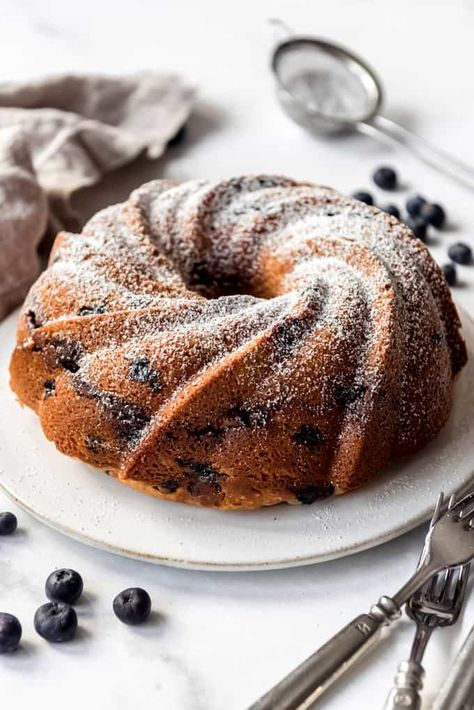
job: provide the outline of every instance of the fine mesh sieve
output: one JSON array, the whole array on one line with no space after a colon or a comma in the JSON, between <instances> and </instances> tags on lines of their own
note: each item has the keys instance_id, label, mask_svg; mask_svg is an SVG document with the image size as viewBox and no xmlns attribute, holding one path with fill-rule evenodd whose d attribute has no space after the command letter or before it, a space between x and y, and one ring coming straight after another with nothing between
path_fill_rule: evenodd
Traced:
<instances>
[{"instance_id":1,"label":"fine mesh sieve","mask_svg":"<svg viewBox=\"0 0 474 710\"><path fill-rule=\"evenodd\" d=\"M272 20L273 25L285 36L275 47L272 54L271 65L276 82L278 98L285 112L300 125L316 134L327 135L356 130L387 142L396 143L411 151L432 167L474 191L474 169L427 142L390 119L380 115L383 99L382 86L375 73L367 63L345 48L319 38L293 35L284 23L278 20Z\"/></svg>"}]
</instances>

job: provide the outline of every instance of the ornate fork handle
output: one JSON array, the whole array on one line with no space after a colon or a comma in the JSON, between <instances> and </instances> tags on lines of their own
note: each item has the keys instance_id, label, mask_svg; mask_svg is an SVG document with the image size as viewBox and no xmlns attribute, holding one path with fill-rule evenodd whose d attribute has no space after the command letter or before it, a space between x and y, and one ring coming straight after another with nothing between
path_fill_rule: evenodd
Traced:
<instances>
[{"instance_id":1,"label":"ornate fork handle","mask_svg":"<svg viewBox=\"0 0 474 710\"><path fill-rule=\"evenodd\" d=\"M418 710L421 706L421 697L420 692L423 686L424 669L421 663L427 644L435 627L427 623L422 623L419 621L417 625L416 633L412 648L410 660L402 661L399 666L394 680L394 684L387 698L384 710Z\"/></svg>"},{"instance_id":2,"label":"ornate fork handle","mask_svg":"<svg viewBox=\"0 0 474 710\"><path fill-rule=\"evenodd\" d=\"M249 708L249 710L302 710L310 705L331 684L343 673L375 642L382 627L388 625L400 616L401 612L398 604L388 597L382 596L376 605L372 607L369 613L358 616L317 651L313 654Z\"/></svg>"},{"instance_id":3,"label":"ornate fork handle","mask_svg":"<svg viewBox=\"0 0 474 710\"><path fill-rule=\"evenodd\" d=\"M419 663L413 660L408 660L400 663L393 687L388 696L384 710L418 710L421 706L421 699L420 692L423 686L424 669Z\"/></svg>"}]
</instances>

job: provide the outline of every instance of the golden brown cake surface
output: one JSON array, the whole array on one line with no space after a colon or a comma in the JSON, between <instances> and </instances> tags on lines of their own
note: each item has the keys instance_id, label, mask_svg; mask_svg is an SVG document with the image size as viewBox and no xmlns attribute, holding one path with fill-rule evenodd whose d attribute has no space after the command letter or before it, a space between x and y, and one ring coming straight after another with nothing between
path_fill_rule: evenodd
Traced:
<instances>
[{"instance_id":1,"label":"golden brown cake surface","mask_svg":"<svg viewBox=\"0 0 474 710\"><path fill-rule=\"evenodd\" d=\"M404 225L385 213L325 188L276 176L248 176L220 182L192 181L180 185L156 180L135 191L125 203L107 208L93 217L80 234L59 233L47 269L32 287L21 313L11 367L11 384L20 401L38 412L45 434L61 451L107 471L129 485L167 499L223 508L253 508L285 501L310 503L321 497L353 489L376 476L392 460L421 448L437 434L449 416L454 378L467 359L459 321L445 278L425 247Z\"/></svg>"}]
</instances>

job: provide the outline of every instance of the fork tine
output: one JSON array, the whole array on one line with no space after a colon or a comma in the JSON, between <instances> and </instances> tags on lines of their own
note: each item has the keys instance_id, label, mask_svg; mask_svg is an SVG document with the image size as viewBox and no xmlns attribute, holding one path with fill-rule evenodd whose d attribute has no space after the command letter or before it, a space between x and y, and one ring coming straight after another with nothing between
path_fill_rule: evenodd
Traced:
<instances>
[{"instance_id":1,"label":"fork tine","mask_svg":"<svg viewBox=\"0 0 474 710\"><path fill-rule=\"evenodd\" d=\"M442 587L440 591L439 600L441 604L447 604L450 599L454 601L457 585L459 581L459 576L460 572L459 568L448 568L446 571L445 579ZM456 586L453 585L453 581L457 575Z\"/></svg>"},{"instance_id":2,"label":"fork tine","mask_svg":"<svg viewBox=\"0 0 474 710\"><path fill-rule=\"evenodd\" d=\"M434 575L430 581L427 586L426 593L422 593L422 596L434 601L436 597L436 592L441 581L444 585L444 578L446 574L446 570L441 570L440 572Z\"/></svg>"},{"instance_id":3,"label":"fork tine","mask_svg":"<svg viewBox=\"0 0 474 710\"><path fill-rule=\"evenodd\" d=\"M470 564L466 564L461 567L460 576L460 583L466 586L468 581L470 570Z\"/></svg>"},{"instance_id":4,"label":"fork tine","mask_svg":"<svg viewBox=\"0 0 474 710\"><path fill-rule=\"evenodd\" d=\"M474 492L470 492L459 500L450 510L451 512L456 513L461 518L467 507L474 503Z\"/></svg>"},{"instance_id":5,"label":"fork tine","mask_svg":"<svg viewBox=\"0 0 474 710\"><path fill-rule=\"evenodd\" d=\"M445 597L446 601L450 598L454 609L458 611L462 605L465 594L469 573L469 565L465 565L459 568L451 568L453 575L450 586L451 595ZM453 585L452 581L456 572L457 572L457 577Z\"/></svg>"},{"instance_id":6,"label":"fork tine","mask_svg":"<svg viewBox=\"0 0 474 710\"><path fill-rule=\"evenodd\" d=\"M409 601L407 607L408 615L416 620L422 618L425 624L428 617L439 618L438 625L448 625L455 622L461 610L465 594L469 572L469 564L464 566L447 568L438 573L415 595Z\"/></svg>"},{"instance_id":7,"label":"fork tine","mask_svg":"<svg viewBox=\"0 0 474 710\"><path fill-rule=\"evenodd\" d=\"M434 525L441 515L444 504L444 493L440 492L438 496L432 516L430 522L430 529Z\"/></svg>"},{"instance_id":8,"label":"fork tine","mask_svg":"<svg viewBox=\"0 0 474 710\"><path fill-rule=\"evenodd\" d=\"M457 521L468 525L474 515L474 501L473 503L469 503L459 511L454 514Z\"/></svg>"},{"instance_id":9,"label":"fork tine","mask_svg":"<svg viewBox=\"0 0 474 710\"><path fill-rule=\"evenodd\" d=\"M429 529L430 531L443 513L444 503L444 493L440 492L438 495L433 512L429 525ZM419 566L422 564L424 559L427 552L427 543L425 538L425 543L423 547L419 558L418 565Z\"/></svg>"},{"instance_id":10,"label":"fork tine","mask_svg":"<svg viewBox=\"0 0 474 710\"><path fill-rule=\"evenodd\" d=\"M470 505L468 505L459 513L458 514L458 520L461 522L468 523L472 517L474 513L474 504Z\"/></svg>"},{"instance_id":11,"label":"fork tine","mask_svg":"<svg viewBox=\"0 0 474 710\"><path fill-rule=\"evenodd\" d=\"M470 565L468 564L461 567L457 581L454 591L454 604L458 614L462 606L466 592L467 585L470 569Z\"/></svg>"},{"instance_id":12,"label":"fork tine","mask_svg":"<svg viewBox=\"0 0 474 710\"><path fill-rule=\"evenodd\" d=\"M419 563L417 571L407 583L392 597L397 604L405 604L420 587L431 577L439 571L448 567L460 566L471 562L474 558L474 536L470 534L474 531L474 526L466 525L461 522L457 513L465 510L466 505L471 505L474 501L474 495L473 484L471 479L471 492L465 496L450 509L445 511L429 530L426 536L421 559Z\"/></svg>"},{"instance_id":13,"label":"fork tine","mask_svg":"<svg viewBox=\"0 0 474 710\"><path fill-rule=\"evenodd\" d=\"M463 515L459 517L459 521L463 523L466 527L472 527L472 523L474 519L474 506L473 508Z\"/></svg>"}]
</instances>

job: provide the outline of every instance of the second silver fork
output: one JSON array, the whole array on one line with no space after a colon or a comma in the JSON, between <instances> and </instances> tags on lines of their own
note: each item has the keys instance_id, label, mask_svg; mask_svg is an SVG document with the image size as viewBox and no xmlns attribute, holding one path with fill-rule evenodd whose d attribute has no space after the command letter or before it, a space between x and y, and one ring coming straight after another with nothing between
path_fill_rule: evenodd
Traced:
<instances>
[{"instance_id":1,"label":"second silver fork","mask_svg":"<svg viewBox=\"0 0 474 710\"><path fill-rule=\"evenodd\" d=\"M424 671L422 662L425 650L433 631L437 628L453 625L457 620L463 604L469 572L469 564L443 570L437 574L411 597L406 606L407 615L416 622L416 631L409 659L400 663L395 679L394 685L387 699L384 710L419 710L421 703L420 692L423 686ZM431 523L432 527L440 515L444 499L441 493ZM452 498L447 509L454 503ZM422 553L420 564L422 563L424 554Z\"/></svg>"}]
</instances>

